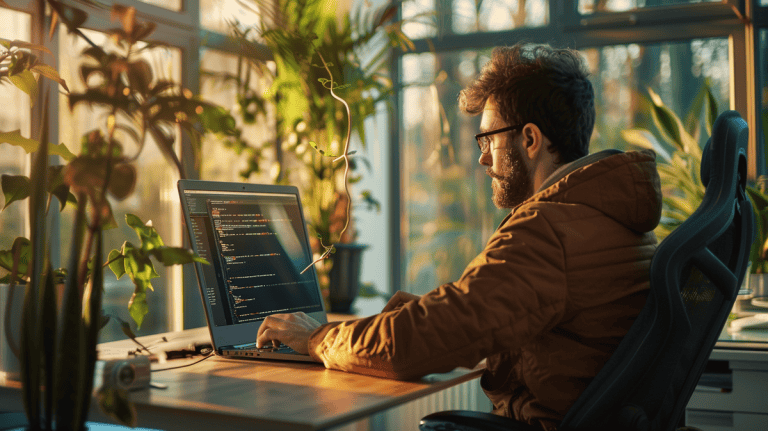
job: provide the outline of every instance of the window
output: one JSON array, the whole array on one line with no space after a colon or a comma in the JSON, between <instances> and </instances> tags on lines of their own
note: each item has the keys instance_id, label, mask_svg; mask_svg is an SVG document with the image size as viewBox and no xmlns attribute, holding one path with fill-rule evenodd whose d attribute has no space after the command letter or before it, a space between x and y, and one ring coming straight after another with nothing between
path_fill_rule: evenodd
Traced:
<instances>
[{"instance_id":1,"label":"window","mask_svg":"<svg viewBox=\"0 0 768 431\"><path fill-rule=\"evenodd\" d=\"M200 0L200 26L205 29L225 35L229 33L229 23L237 21L242 28L256 27L260 24L258 7L255 2L249 1L227 0Z\"/></svg>"},{"instance_id":2,"label":"window","mask_svg":"<svg viewBox=\"0 0 768 431\"><path fill-rule=\"evenodd\" d=\"M23 137L30 137L30 99L28 95L15 87L6 83L0 89L0 106L15 106L19 109L0 109L0 132L20 130ZM25 221L28 208L24 201L15 203L0 213L0 244L10 246L16 237L24 235L25 231ZM19 40L30 41L31 18L28 14L0 8L0 20L3 24L0 28L0 38L8 40ZM28 159L22 149L5 144L0 144L0 172L9 175L20 175L27 174L28 166ZM3 206L5 205L4 198L0 196Z\"/></svg>"},{"instance_id":3,"label":"window","mask_svg":"<svg viewBox=\"0 0 768 431\"><path fill-rule=\"evenodd\" d=\"M745 71L752 60L746 50L745 27L728 1L664 0L574 0L562 2L532 1L419 0L403 6L403 17L412 19L403 30L415 40L416 51L400 54L397 64L398 82L404 86L399 96L399 129L397 135L401 160L392 170L401 176L400 250L393 251L393 258L403 257L400 266L400 288L420 295L459 278L466 265L481 249L506 212L497 210L490 201L490 187L472 139L479 127L479 118L460 114L456 102L459 91L478 74L494 46L512 44L520 40L576 48L585 57L596 93L596 123L590 149L592 153L606 148L631 149L619 132L632 127L654 128L644 101L650 87L672 110L684 117L704 81L709 84L720 110L739 108L745 116L749 91ZM765 33L761 33L762 49L766 50Z\"/></svg>"},{"instance_id":4,"label":"window","mask_svg":"<svg viewBox=\"0 0 768 431\"><path fill-rule=\"evenodd\" d=\"M126 240L138 246L139 240L132 228L125 224L125 214L134 214L146 222L152 221L160 236L170 245L181 245L181 239L178 233L178 213L176 193L176 182L179 177L175 167L165 158L153 138L149 137L134 165L138 172L136 186L133 193L124 201L111 201L117 228L105 231L104 240L105 254L114 249L120 249ZM81 138L93 130L106 131L107 108L79 104L70 112L66 95L60 95L59 123L66 126L60 128L60 138L75 154L79 153ZM146 292L150 311L145 317L139 333L146 334L171 331L173 316L168 311L173 301L170 274L175 269L154 265L161 277L152 281L154 291ZM85 91L85 85L80 78L81 52L89 46L80 36L68 35L63 25L60 31L59 71L73 93ZM105 271L104 310L126 321L131 320L126 308L134 290L133 283L127 275L117 280L111 271ZM143 52L143 56L150 66L156 79L181 82L181 54L177 48L161 48ZM72 209L61 212L61 260L65 265L69 258L74 215ZM139 152L138 146L128 134L119 133L115 136L123 145L125 156L132 157ZM83 30L84 34L96 44L104 47L109 52L115 49L105 33ZM124 338L119 325L112 324L105 327L100 334L102 341ZM129 125L127 118L118 118L118 124ZM179 133L177 129L177 148L180 144Z\"/></svg>"},{"instance_id":5,"label":"window","mask_svg":"<svg viewBox=\"0 0 768 431\"><path fill-rule=\"evenodd\" d=\"M598 12L617 12L633 10L650 7L659 6L664 6L691 3L699 3L703 1L718 2L722 0L578 0L578 12L581 14L590 14Z\"/></svg>"},{"instance_id":6,"label":"window","mask_svg":"<svg viewBox=\"0 0 768 431\"><path fill-rule=\"evenodd\" d=\"M629 128L640 127L652 130L653 126L646 103L649 88L659 95L665 104L684 119L696 94L705 82L709 85L721 111L728 109L730 100L728 39L719 38L657 44L638 44L620 45L582 49L590 70L596 98L596 122L590 147L592 152L610 148L630 150L621 136L621 131ZM702 135L702 145L707 137Z\"/></svg>"},{"instance_id":7,"label":"window","mask_svg":"<svg viewBox=\"0 0 768 431\"><path fill-rule=\"evenodd\" d=\"M476 76L481 66L488 60L490 53L485 51L467 51L439 54L425 53L404 55L401 61L401 71L403 82L406 86L402 93L403 140L408 144L403 146L401 155L403 175L403 216L402 237L407 246L405 256L406 284L413 293L424 294L446 281L458 279L467 263L477 254L505 214L492 205L489 179L482 169L478 168L479 153L474 142L474 135L479 125L479 117L469 117L458 112L455 95Z\"/></svg>"},{"instance_id":8,"label":"window","mask_svg":"<svg viewBox=\"0 0 768 431\"><path fill-rule=\"evenodd\" d=\"M213 49L203 49L201 55L201 96L205 99L229 110L243 131L242 140L245 145L256 146L275 139L275 120L273 114L265 118L257 116L253 124L243 124L242 109L253 110L253 105L244 107L238 103L238 85L242 88L245 84L245 75L250 74L248 81L248 91L264 92L270 85L254 68L249 68L247 64L239 64L237 55ZM201 161L201 179L232 182L243 181L240 173L246 170L253 155L247 152L236 153L232 146L221 139L209 137L203 141L203 152L206 156ZM271 166L276 156L272 150L260 155L269 161L263 166ZM271 182L270 172L262 172L258 180L265 182ZM237 80L239 66L242 81L239 85Z\"/></svg>"}]
</instances>

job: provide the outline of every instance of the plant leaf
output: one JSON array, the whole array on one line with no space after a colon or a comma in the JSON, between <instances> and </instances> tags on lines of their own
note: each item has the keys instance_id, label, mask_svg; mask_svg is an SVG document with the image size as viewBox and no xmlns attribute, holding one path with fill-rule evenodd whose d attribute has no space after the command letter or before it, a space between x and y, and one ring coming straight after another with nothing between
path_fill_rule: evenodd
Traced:
<instances>
[{"instance_id":1,"label":"plant leaf","mask_svg":"<svg viewBox=\"0 0 768 431\"><path fill-rule=\"evenodd\" d=\"M10 41L7 47L16 47L45 52L45 53L53 55L49 49L44 46L31 43L19 40Z\"/></svg>"},{"instance_id":2,"label":"plant leaf","mask_svg":"<svg viewBox=\"0 0 768 431\"><path fill-rule=\"evenodd\" d=\"M40 333L39 337L42 342L44 381L46 388L53 388L55 380L54 378L55 364L54 360L56 352L57 316L57 302L54 281L54 272L48 260L40 302L40 308L41 312L38 326ZM52 429L53 416L53 402L54 390L46 390L44 399L45 421L47 429Z\"/></svg>"},{"instance_id":3,"label":"plant leaf","mask_svg":"<svg viewBox=\"0 0 768 431\"><path fill-rule=\"evenodd\" d=\"M19 258L18 261L17 272L20 274L26 274L31 257L31 244L30 240L23 237L16 237L10 250L0 250L0 267L13 272L14 262L14 256L18 254Z\"/></svg>"},{"instance_id":4,"label":"plant leaf","mask_svg":"<svg viewBox=\"0 0 768 431\"><path fill-rule=\"evenodd\" d=\"M138 291L138 286L129 302L129 312L131 316L137 324L137 328L140 328L143 321L144 317L148 312L148 306L146 298L146 291Z\"/></svg>"},{"instance_id":5,"label":"plant leaf","mask_svg":"<svg viewBox=\"0 0 768 431\"><path fill-rule=\"evenodd\" d=\"M18 130L7 132L0 132L0 143L7 143L21 148L28 154L36 151L39 146L39 142L32 139L26 138L21 135L20 130ZM48 147L49 154L61 156L66 161L71 161L75 157L64 144L55 145L49 143Z\"/></svg>"},{"instance_id":6,"label":"plant leaf","mask_svg":"<svg viewBox=\"0 0 768 431\"><path fill-rule=\"evenodd\" d=\"M48 3L58 16L61 21L66 25L69 33L73 33L83 25L87 19L88 15L82 10L63 4L56 0L47 0Z\"/></svg>"},{"instance_id":7,"label":"plant leaf","mask_svg":"<svg viewBox=\"0 0 768 431\"><path fill-rule=\"evenodd\" d=\"M61 78L57 71L52 67L43 63L39 63L29 69L58 83L69 93L68 85L67 87L65 80Z\"/></svg>"},{"instance_id":8,"label":"plant leaf","mask_svg":"<svg viewBox=\"0 0 768 431\"><path fill-rule=\"evenodd\" d=\"M164 246L163 242L155 228L151 224L150 222L145 223L136 215L128 213L125 218L127 225L134 229L141 240L141 250L146 251L144 252L150 251L155 248Z\"/></svg>"},{"instance_id":9,"label":"plant leaf","mask_svg":"<svg viewBox=\"0 0 768 431\"><path fill-rule=\"evenodd\" d=\"M36 151L39 145L39 142L32 139L26 138L21 135L20 130L17 129L13 131L7 132L0 132L0 143L7 143L15 146L20 147L28 154Z\"/></svg>"},{"instance_id":10,"label":"plant leaf","mask_svg":"<svg viewBox=\"0 0 768 431\"><path fill-rule=\"evenodd\" d=\"M137 414L134 406L130 401L128 394L126 391L113 385L103 385L97 392L96 397L100 408L104 414L113 418L124 425L131 427L136 427L137 423Z\"/></svg>"},{"instance_id":11,"label":"plant leaf","mask_svg":"<svg viewBox=\"0 0 768 431\"><path fill-rule=\"evenodd\" d=\"M98 333L101 327L103 285L104 281L103 272L103 267L100 263L103 257L103 242L102 231L98 230L95 234L95 251L93 259L94 267L84 299L85 308L83 314L85 334L84 340L85 352L85 375L84 388L80 402L80 408L85 418L90 407L91 395L93 390L94 370L97 358L97 351Z\"/></svg>"},{"instance_id":12,"label":"plant leaf","mask_svg":"<svg viewBox=\"0 0 768 431\"><path fill-rule=\"evenodd\" d=\"M706 95L705 99L706 101L705 107L706 111L705 122L707 133L711 136L714 123L718 115L718 106L717 101L712 93L710 85L705 81L704 88Z\"/></svg>"},{"instance_id":13,"label":"plant leaf","mask_svg":"<svg viewBox=\"0 0 768 431\"><path fill-rule=\"evenodd\" d=\"M197 262L205 264L209 264L209 262L195 253L191 250L185 248L171 247L162 246L154 249L149 253L165 266L180 264L184 264L192 262Z\"/></svg>"},{"instance_id":14,"label":"plant leaf","mask_svg":"<svg viewBox=\"0 0 768 431\"><path fill-rule=\"evenodd\" d=\"M30 428L35 429L39 428L41 390L40 386L41 382L42 343L38 326L40 321L39 292L42 287L44 272L44 258L47 254L46 249L45 211L48 164L48 146L39 146L33 157L31 173L30 178L34 178L31 187L29 206L29 211L31 254L28 268L29 282L26 292L24 306L21 329L21 371L24 381L22 392ZM48 140L47 115L49 98L46 93L43 108L41 142ZM57 422L61 424L66 422Z\"/></svg>"},{"instance_id":15,"label":"plant leaf","mask_svg":"<svg viewBox=\"0 0 768 431\"><path fill-rule=\"evenodd\" d=\"M5 175L0 176L0 185L2 188L5 201L4 210L12 203L16 201L25 199L30 196L31 189L30 180L28 177L21 175Z\"/></svg>"},{"instance_id":16,"label":"plant leaf","mask_svg":"<svg viewBox=\"0 0 768 431\"><path fill-rule=\"evenodd\" d=\"M136 184L136 170L134 166L126 163L122 163L114 165L113 169L108 187L110 193L118 200L123 200L132 194Z\"/></svg>"},{"instance_id":17,"label":"plant leaf","mask_svg":"<svg viewBox=\"0 0 768 431\"><path fill-rule=\"evenodd\" d=\"M108 257L109 267L115 275L118 280L125 274L125 263L122 254L119 250L115 249L109 253Z\"/></svg>"},{"instance_id":18,"label":"plant leaf","mask_svg":"<svg viewBox=\"0 0 768 431\"><path fill-rule=\"evenodd\" d=\"M30 104L34 106L34 101L36 100L37 96L38 89L37 82L33 74L28 70L24 70L17 74L9 76L8 78L15 86L29 95L30 99Z\"/></svg>"}]
</instances>

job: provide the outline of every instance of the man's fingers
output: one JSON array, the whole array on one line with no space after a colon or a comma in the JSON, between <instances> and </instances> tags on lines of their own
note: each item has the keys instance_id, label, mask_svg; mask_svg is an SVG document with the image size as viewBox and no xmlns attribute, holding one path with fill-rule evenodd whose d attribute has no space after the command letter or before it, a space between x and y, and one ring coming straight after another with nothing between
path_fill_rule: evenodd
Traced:
<instances>
[{"instance_id":1,"label":"man's fingers","mask_svg":"<svg viewBox=\"0 0 768 431\"><path fill-rule=\"evenodd\" d=\"M278 346L280 342L279 337L280 339L279 332L281 332L271 328L269 328L261 332L257 337L257 347L260 348L267 342L271 342L274 347Z\"/></svg>"}]
</instances>

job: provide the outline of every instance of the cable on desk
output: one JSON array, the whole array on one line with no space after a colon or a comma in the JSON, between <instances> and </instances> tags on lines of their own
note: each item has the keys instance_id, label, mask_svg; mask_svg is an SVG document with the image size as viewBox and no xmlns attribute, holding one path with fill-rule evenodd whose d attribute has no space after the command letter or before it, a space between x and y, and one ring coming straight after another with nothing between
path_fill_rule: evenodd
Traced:
<instances>
[{"instance_id":1,"label":"cable on desk","mask_svg":"<svg viewBox=\"0 0 768 431\"><path fill-rule=\"evenodd\" d=\"M156 372L169 370L183 368L191 366L199 363L215 355L213 351L211 351L208 355L192 363L183 365L165 368L159 369L152 369L151 372Z\"/></svg>"}]
</instances>

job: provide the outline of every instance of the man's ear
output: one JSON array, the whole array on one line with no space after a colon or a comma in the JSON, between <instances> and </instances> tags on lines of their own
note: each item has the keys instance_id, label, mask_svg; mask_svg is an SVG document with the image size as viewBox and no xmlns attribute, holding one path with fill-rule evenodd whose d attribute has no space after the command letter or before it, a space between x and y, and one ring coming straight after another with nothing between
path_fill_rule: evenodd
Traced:
<instances>
[{"instance_id":1,"label":"man's ear","mask_svg":"<svg viewBox=\"0 0 768 431\"><path fill-rule=\"evenodd\" d=\"M526 155L531 160L536 160L539 155L540 151L544 150L547 144L546 139L537 125L532 123L527 123L522 130L522 145Z\"/></svg>"}]
</instances>

